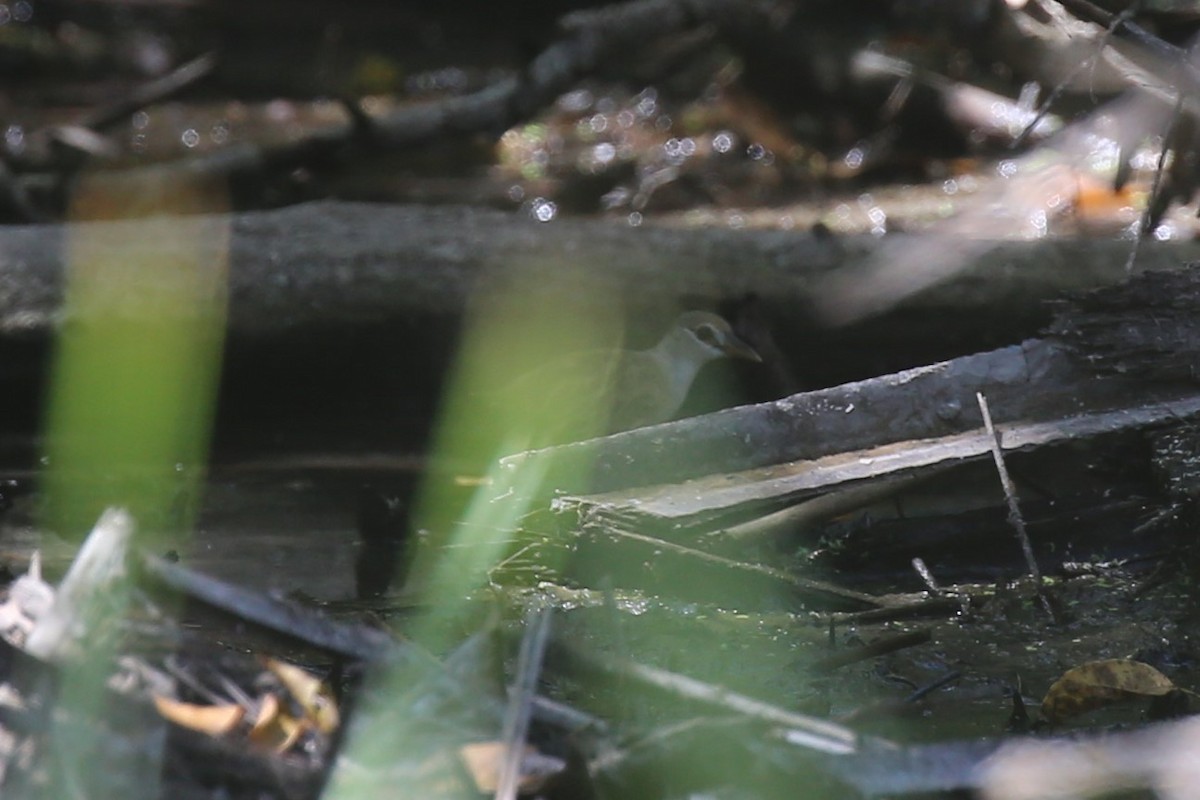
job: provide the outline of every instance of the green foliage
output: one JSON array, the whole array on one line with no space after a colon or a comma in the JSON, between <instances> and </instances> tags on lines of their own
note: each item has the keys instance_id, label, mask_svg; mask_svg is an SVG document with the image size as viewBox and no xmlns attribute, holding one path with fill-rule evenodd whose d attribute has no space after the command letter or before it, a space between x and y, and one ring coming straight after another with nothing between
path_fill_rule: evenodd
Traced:
<instances>
[{"instance_id":1,"label":"green foliage","mask_svg":"<svg viewBox=\"0 0 1200 800\"><path fill-rule=\"evenodd\" d=\"M73 539L87 532L103 508L117 504L130 510L144 532L185 529L196 503L207 452L225 327L227 232L216 217L174 217L165 215L129 223L126 230L76 224L69 234L64 318L59 334L47 410L46 451L47 460L45 522L50 529Z\"/></svg>"}]
</instances>

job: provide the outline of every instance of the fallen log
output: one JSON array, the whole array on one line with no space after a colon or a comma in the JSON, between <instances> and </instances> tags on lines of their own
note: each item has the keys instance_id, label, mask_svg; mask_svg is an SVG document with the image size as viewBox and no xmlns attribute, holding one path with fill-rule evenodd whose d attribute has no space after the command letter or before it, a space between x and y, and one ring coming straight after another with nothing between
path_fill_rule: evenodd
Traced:
<instances>
[{"instance_id":1,"label":"fallen log","mask_svg":"<svg viewBox=\"0 0 1200 800\"><path fill-rule=\"evenodd\" d=\"M564 446L595 463L590 492L605 493L625 488L670 483L713 474L719 475L866 450L909 440L933 440L982 430L982 419L974 403L975 393L982 392L990 399L998 423L1045 421L1172 402L1190 395L1192 390L1169 385L1151 386L1122 375L1096 375L1061 345L1034 339L1024 344L755 405L736 408ZM527 455L517 454L503 461L515 468Z\"/></svg>"},{"instance_id":2,"label":"fallen log","mask_svg":"<svg viewBox=\"0 0 1200 800\"><path fill-rule=\"evenodd\" d=\"M229 243L228 253L210 252L207 257L229 259L230 334L281 334L300 328L362 327L402 318L460 315L472 293L519 270L532 270L548 291L584 306L593 300L588 280L616 286L630 319L659 315L683 301L696 306L716 306L754 294L782 327L814 326L804 309L820 309L827 277L893 247L919 246L919 235L837 237L826 233L628 226L600 220L560 220L544 225L510 212L459 207L390 206L326 201L270 211L164 219L0 227L0 335L45 336L58 320L69 241L86 228L90 246L161 264L196 257L197 242ZM907 299L889 313L910 315L941 311L995 326L998 320L1046 316L1039 304L1064 292L1115 283L1124 277L1129 243L1081 239L980 243L970 263L938 285ZM1177 269L1183 262L1200 258L1200 242L1145 242L1139 251L1138 269ZM940 320L929 319L915 333L945 330Z\"/></svg>"}]
</instances>

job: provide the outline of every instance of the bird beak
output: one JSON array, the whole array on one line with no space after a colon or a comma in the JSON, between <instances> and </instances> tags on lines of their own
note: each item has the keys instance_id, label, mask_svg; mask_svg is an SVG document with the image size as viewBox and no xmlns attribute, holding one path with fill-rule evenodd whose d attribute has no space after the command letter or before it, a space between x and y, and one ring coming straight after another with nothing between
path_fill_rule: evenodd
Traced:
<instances>
[{"instance_id":1,"label":"bird beak","mask_svg":"<svg viewBox=\"0 0 1200 800\"><path fill-rule=\"evenodd\" d=\"M762 362L762 357L748 344L735 335L730 334L722 349L729 357L743 359L755 362Z\"/></svg>"}]
</instances>

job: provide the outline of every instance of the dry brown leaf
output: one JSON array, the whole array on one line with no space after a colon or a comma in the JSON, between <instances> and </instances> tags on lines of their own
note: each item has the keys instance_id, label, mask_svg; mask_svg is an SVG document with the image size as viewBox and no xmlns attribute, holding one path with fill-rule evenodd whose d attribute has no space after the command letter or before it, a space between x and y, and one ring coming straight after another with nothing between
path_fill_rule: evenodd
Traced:
<instances>
[{"instance_id":1,"label":"dry brown leaf","mask_svg":"<svg viewBox=\"0 0 1200 800\"><path fill-rule=\"evenodd\" d=\"M299 667L271 658L266 658L265 665L279 680L305 711L307 717L317 730L326 734L334 732L339 724L339 713L330 688L319 679Z\"/></svg>"},{"instance_id":2,"label":"dry brown leaf","mask_svg":"<svg viewBox=\"0 0 1200 800\"><path fill-rule=\"evenodd\" d=\"M270 749L278 753L284 753L294 746L309 725L305 720L298 719L285 712L278 698L271 693L261 697L258 715L249 734L250 741L257 745Z\"/></svg>"},{"instance_id":3,"label":"dry brown leaf","mask_svg":"<svg viewBox=\"0 0 1200 800\"><path fill-rule=\"evenodd\" d=\"M1086 663L1065 672L1048 690L1042 702L1042 715L1048 722L1055 723L1103 707L1122 702L1163 695L1176 689L1172 681L1156 669L1145 663L1123 659L1109 659Z\"/></svg>"},{"instance_id":4,"label":"dry brown leaf","mask_svg":"<svg viewBox=\"0 0 1200 800\"><path fill-rule=\"evenodd\" d=\"M506 752L506 746L497 740L463 745L459 750L460 757L480 793L493 794L497 789L501 768ZM523 795L540 791L549 779L565 770L565 763L560 759L544 755L527 744L522 751L518 789Z\"/></svg>"},{"instance_id":5,"label":"dry brown leaf","mask_svg":"<svg viewBox=\"0 0 1200 800\"><path fill-rule=\"evenodd\" d=\"M231 731L240 723L244 716L244 708L235 704L213 706L185 703L161 696L155 695L154 701L159 714L165 719L177 725L215 737L223 736Z\"/></svg>"}]
</instances>

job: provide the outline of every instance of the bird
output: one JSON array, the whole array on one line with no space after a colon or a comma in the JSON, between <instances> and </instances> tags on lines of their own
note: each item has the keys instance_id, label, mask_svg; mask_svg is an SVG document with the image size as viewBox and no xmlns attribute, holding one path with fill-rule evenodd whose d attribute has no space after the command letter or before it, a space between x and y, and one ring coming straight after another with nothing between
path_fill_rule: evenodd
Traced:
<instances>
[{"instance_id":1,"label":"bird","mask_svg":"<svg viewBox=\"0 0 1200 800\"><path fill-rule=\"evenodd\" d=\"M702 366L725 357L761 362L760 354L735 334L731 325L720 315L705 311L684 311L656 344L647 349L591 349L556 357L517 379L505 393L505 403L520 408L520 417L528 428L537 428L532 444L538 446L622 431L668 421L679 412Z\"/></svg>"},{"instance_id":2,"label":"bird","mask_svg":"<svg viewBox=\"0 0 1200 800\"><path fill-rule=\"evenodd\" d=\"M453 395L444 441L427 472L432 499L426 498L418 529L443 533L453 530L507 530L542 500L547 492L571 485L586 485L590 469L587 449L555 446L667 421L678 414L703 366L725 357L761 361L760 354L735 334L730 323L717 314L704 311L684 311L653 346L646 349L593 348L556 355L512 377L512 353L505 350L503 336L493 337L487 357L469 365L467 388ZM416 549L433 553L432 539L422 538ZM420 575L427 570L417 563L409 573Z\"/></svg>"}]
</instances>

